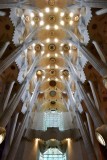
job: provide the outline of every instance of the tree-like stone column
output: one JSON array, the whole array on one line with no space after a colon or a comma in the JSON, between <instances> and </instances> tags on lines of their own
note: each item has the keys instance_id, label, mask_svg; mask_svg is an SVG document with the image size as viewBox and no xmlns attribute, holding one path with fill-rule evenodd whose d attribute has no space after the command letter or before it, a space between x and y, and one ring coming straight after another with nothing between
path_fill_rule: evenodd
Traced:
<instances>
[{"instance_id":1,"label":"tree-like stone column","mask_svg":"<svg viewBox=\"0 0 107 160\"><path fill-rule=\"evenodd\" d=\"M14 85L15 81L14 81L10 83L4 98L4 103L2 104L3 106L3 112L5 110L8 104L11 93Z\"/></svg>"},{"instance_id":2,"label":"tree-like stone column","mask_svg":"<svg viewBox=\"0 0 107 160\"><path fill-rule=\"evenodd\" d=\"M24 81L22 85L20 87L15 97L10 106L7 107L0 119L0 126L4 127L5 128L8 123L10 119L18 104L24 92L27 85L26 81Z\"/></svg>"},{"instance_id":3,"label":"tree-like stone column","mask_svg":"<svg viewBox=\"0 0 107 160\"><path fill-rule=\"evenodd\" d=\"M82 84L80 83L82 82L78 82L77 84L79 92L83 99L86 105L88 112L89 112L92 119L94 123L95 127L96 128L104 124L99 114L97 109L95 108L90 100L87 95L87 93L84 88Z\"/></svg>"},{"instance_id":4,"label":"tree-like stone column","mask_svg":"<svg viewBox=\"0 0 107 160\"><path fill-rule=\"evenodd\" d=\"M86 150L87 154L89 160L97 160L94 149L88 134L83 122L82 118L79 112L80 111L76 111L76 115L78 123L78 124L82 137Z\"/></svg>"},{"instance_id":5,"label":"tree-like stone column","mask_svg":"<svg viewBox=\"0 0 107 160\"><path fill-rule=\"evenodd\" d=\"M103 9L96 11L96 15L102 15L107 13L107 8L105 9Z\"/></svg>"},{"instance_id":6,"label":"tree-like stone column","mask_svg":"<svg viewBox=\"0 0 107 160\"><path fill-rule=\"evenodd\" d=\"M91 8L107 8L107 1L101 0L92 0L94 1L90 0L86 1L85 0L81 0L79 1L82 6L90 7ZM77 0L77 1L78 1L79 0Z\"/></svg>"},{"instance_id":7,"label":"tree-like stone column","mask_svg":"<svg viewBox=\"0 0 107 160\"><path fill-rule=\"evenodd\" d=\"M13 116L12 116L9 126L9 133L7 133L5 145L2 156L2 159L0 160L6 160L7 156L9 152L10 147L12 143L15 132L17 122L19 113L17 113Z\"/></svg>"},{"instance_id":8,"label":"tree-like stone column","mask_svg":"<svg viewBox=\"0 0 107 160\"><path fill-rule=\"evenodd\" d=\"M6 50L10 43L9 41L5 43L0 50L0 58L1 58Z\"/></svg>"},{"instance_id":9,"label":"tree-like stone column","mask_svg":"<svg viewBox=\"0 0 107 160\"><path fill-rule=\"evenodd\" d=\"M18 148L23 135L26 125L27 120L29 116L29 112L27 111L25 115L21 125L17 134L15 138L14 136L14 139L12 145L11 145L9 153L6 160L14 160L16 153Z\"/></svg>"},{"instance_id":10,"label":"tree-like stone column","mask_svg":"<svg viewBox=\"0 0 107 160\"><path fill-rule=\"evenodd\" d=\"M90 63L98 72L103 78L106 78L107 76L107 66L104 62L100 61L87 49L86 48L85 46L81 45L79 49L80 49L81 53L85 56Z\"/></svg>"},{"instance_id":11,"label":"tree-like stone column","mask_svg":"<svg viewBox=\"0 0 107 160\"><path fill-rule=\"evenodd\" d=\"M25 128L27 125L30 113L31 113L32 108L34 104L34 100L35 102L37 98L38 93L37 95L38 91L40 84L40 83L38 80L37 86L36 84L35 89L30 101L28 106L28 110L26 111L24 119L17 133L16 137L14 137L13 142L10 149L9 153L6 160L14 160L16 154L20 143L24 132Z\"/></svg>"},{"instance_id":12,"label":"tree-like stone column","mask_svg":"<svg viewBox=\"0 0 107 160\"><path fill-rule=\"evenodd\" d=\"M101 59L105 64L106 62L106 60L102 51L99 45L96 41L91 42L93 43Z\"/></svg>"},{"instance_id":13,"label":"tree-like stone column","mask_svg":"<svg viewBox=\"0 0 107 160\"><path fill-rule=\"evenodd\" d=\"M29 35L25 41L26 42L22 42L24 43L22 44L14 51L4 60L0 63L0 74L11 65L20 54L22 54L22 52L38 40L33 40L29 42L30 38L31 40L32 38L35 34L37 31L34 30L33 32L29 34Z\"/></svg>"}]
</instances>

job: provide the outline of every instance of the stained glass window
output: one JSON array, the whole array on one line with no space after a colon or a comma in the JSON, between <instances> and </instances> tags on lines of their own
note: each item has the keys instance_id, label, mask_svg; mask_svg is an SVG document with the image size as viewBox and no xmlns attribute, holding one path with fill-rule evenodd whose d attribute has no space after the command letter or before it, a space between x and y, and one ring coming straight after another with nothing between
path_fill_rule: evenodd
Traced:
<instances>
[{"instance_id":1,"label":"stained glass window","mask_svg":"<svg viewBox=\"0 0 107 160\"><path fill-rule=\"evenodd\" d=\"M40 159L38 160L66 160L66 155L64 154L56 148L52 148L48 149L45 153L40 155Z\"/></svg>"}]
</instances>

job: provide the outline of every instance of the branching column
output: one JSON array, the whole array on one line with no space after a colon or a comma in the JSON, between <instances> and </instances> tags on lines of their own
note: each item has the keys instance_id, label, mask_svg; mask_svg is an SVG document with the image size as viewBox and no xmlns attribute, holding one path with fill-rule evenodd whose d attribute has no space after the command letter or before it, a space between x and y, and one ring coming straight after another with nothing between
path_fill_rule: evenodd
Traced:
<instances>
[{"instance_id":1,"label":"branching column","mask_svg":"<svg viewBox=\"0 0 107 160\"><path fill-rule=\"evenodd\" d=\"M2 47L0 51L0 58L1 58L6 50L10 43L11 42L6 42Z\"/></svg>"},{"instance_id":2,"label":"branching column","mask_svg":"<svg viewBox=\"0 0 107 160\"><path fill-rule=\"evenodd\" d=\"M94 1L90 0L87 1L83 0L79 0L82 2L79 2L83 5L81 6L84 6L92 8L107 8L107 1L105 0L106 1L102 0L92 0Z\"/></svg>"},{"instance_id":3,"label":"branching column","mask_svg":"<svg viewBox=\"0 0 107 160\"><path fill-rule=\"evenodd\" d=\"M40 84L40 82L37 82L37 84L35 88L34 92L32 96L28 106L28 110L25 115L24 119L19 129L16 137L14 137L13 142L10 149L8 156L6 160L14 160L16 154L21 140L26 126L28 121L29 116L31 112L32 108L34 104L34 99L36 102L37 97L38 93L37 95L38 91L38 88Z\"/></svg>"},{"instance_id":4,"label":"branching column","mask_svg":"<svg viewBox=\"0 0 107 160\"><path fill-rule=\"evenodd\" d=\"M15 97L10 106L7 107L0 119L0 126L4 127L5 128L8 123L10 119L18 104L25 90L27 83L26 84L25 80L19 89Z\"/></svg>"},{"instance_id":5,"label":"branching column","mask_svg":"<svg viewBox=\"0 0 107 160\"><path fill-rule=\"evenodd\" d=\"M84 125L83 121L79 112L80 111L76 111L76 115L79 127L83 140L86 150L87 154L89 160L97 160L96 157L95 152L90 139L86 129Z\"/></svg>"},{"instance_id":6,"label":"branching column","mask_svg":"<svg viewBox=\"0 0 107 160\"><path fill-rule=\"evenodd\" d=\"M25 115L22 123L16 136L14 139L12 144L8 155L6 160L14 160L16 153L20 143L22 137L25 129L27 120L29 115L29 113L28 111Z\"/></svg>"},{"instance_id":7,"label":"branching column","mask_svg":"<svg viewBox=\"0 0 107 160\"><path fill-rule=\"evenodd\" d=\"M104 124L99 114L97 109L94 107L92 103L88 97L86 92L82 84L80 83L82 82L79 82L77 83L79 92L82 97L83 98L86 105L87 109L89 112L91 116L94 123L95 127L96 128Z\"/></svg>"},{"instance_id":8,"label":"branching column","mask_svg":"<svg viewBox=\"0 0 107 160\"><path fill-rule=\"evenodd\" d=\"M82 53L92 65L104 79L105 78L107 77L107 65L101 61L98 60L91 52L86 49L86 47L82 46L81 45L80 50Z\"/></svg>"},{"instance_id":9,"label":"branching column","mask_svg":"<svg viewBox=\"0 0 107 160\"><path fill-rule=\"evenodd\" d=\"M3 107L3 112L5 110L8 104L11 93L15 82L14 80L13 83L12 81L10 85L9 83L9 86L6 93L5 93Z\"/></svg>"},{"instance_id":10,"label":"branching column","mask_svg":"<svg viewBox=\"0 0 107 160\"><path fill-rule=\"evenodd\" d=\"M34 43L35 43L36 40L33 40L29 42L28 43L29 39L33 37L36 31L33 31L28 37L26 40L26 42L25 42L14 51L4 60L0 63L0 74L12 64L18 56L22 54L22 52L26 49L31 45ZM27 40L28 38L28 41Z\"/></svg>"}]
</instances>

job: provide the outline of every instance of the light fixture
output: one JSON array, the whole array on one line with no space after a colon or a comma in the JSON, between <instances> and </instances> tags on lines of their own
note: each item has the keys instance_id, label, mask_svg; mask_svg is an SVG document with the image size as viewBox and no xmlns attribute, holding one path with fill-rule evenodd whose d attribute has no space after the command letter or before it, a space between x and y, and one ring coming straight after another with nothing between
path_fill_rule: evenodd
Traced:
<instances>
[{"instance_id":1,"label":"light fixture","mask_svg":"<svg viewBox=\"0 0 107 160\"><path fill-rule=\"evenodd\" d=\"M34 43L31 45L34 47L37 45Z\"/></svg>"},{"instance_id":2,"label":"light fixture","mask_svg":"<svg viewBox=\"0 0 107 160\"><path fill-rule=\"evenodd\" d=\"M45 76L42 76L43 79L45 79Z\"/></svg>"},{"instance_id":3,"label":"light fixture","mask_svg":"<svg viewBox=\"0 0 107 160\"><path fill-rule=\"evenodd\" d=\"M48 78L47 81L50 81L50 78Z\"/></svg>"},{"instance_id":4,"label":"light fixture","mask_svg":"<svg viewBox=\"0 0 107 160\"><path fill-rule=\"evenodd\" d=\"M43 17L44 15L41 11L39 14L40 17Z\"/></svg>"},{"instance_id":5,"label":"light fixture","mask_svg":"<svg viewBox=\"0 0 107 160\"><path fill-rule=\"evenodd\" d=\"M55 14L56 13L60 10L56 7L54 9Z\"/></svg>"},{"instance_id":6,"label":"light fixture","mask_svg":"<svg viewBox=\"0 0 107 160\"><path fill-rule=\"evenodd\" d=\"M69 22L70 25L73 25L73 21L71 19Z\"/></svg>"},{"instance_id":7,"label":"light fixture","mask_svg":"<svg viewBox=\"0 0 107 160\"><path fill-rule=\"evenodd\" d=\"M4 141L6 134L6 130L4 128L0 127L0 144Z\"/></svg>"},{"instance_id":8,"label":"light fixture","mask_svg":"<svg viewBox=\"0 0 107 160\"><path fill-rule=\"evenodd\" d=\"M56 25L54 26L55 30L58 30L59 29L58 25Z\"/></svg>"},{"instance_id":9,"label":"light fixture","mask_svg":"<svg viewBox=\"0 0 107 160\"><path fill-rule=\"evenodd\" d=\"M65 44L61 43L60 46L63 46Z\"/></svg>"},{"instance_id":10,"label":"light fixture","mask_svg":"<svg viewBox=\"0 0 107 160\"><path fill-rule=\"evenodd\" d=\"M60 76L61 79L63 79L63 76Z\"/></svg>"},{"instance_id":11,"label":"light fixture","mask_svg":"<svg viewBox=\"0 0 107 160\"><path fill-rule=\"evenodd\" d=\"M58 78L55 78L55 81L58 81Z\"/></svg>"},{"instance_id":12,"label":"light fixture","mask_svg":"<svg viewBox=\"0 0 107 160\"><path fill-rule=\"evenodd\" d=\"M46 28L46 30L49 30L50 29L50 25L47 25Z\"/></svg>"},{"instance_id":13,"label":"light fixture","mask_svg":"<svg viewBox=\"0 0 107 160\"><path fill-rule=\"evenodd\" d=\"M63 56L64 52L63 51L60 52Z\"/></svg>"},{"instance_id":14,"label":"light fixture","mask_svg":"<svg viewBox=\"0 0 107 160\"><path fill-rule=\"evenodd\" d=\"M46 38L46 43L49 43L50 41L49 37L47 40Z\"/></svg>"},{"instance_id":15,"label":"light fixture","mask_svg":"<svg viewBox=\"0 0 107 160\"><path fill-rule=\"evenodd\" d=\"M43 51L41 51L41 55L42 55L46 52Z\"/></svg>"},{"instance_id":16,"label":"light fixture","mask_svg":"<svg viewBox=\"0 0 107 160\"><path fill-rule=\"evenodd\" d=\"M40 21L40 26L43 26L44 25L44 21Z\"/></svg>"},{"instance_id":17,"label":"light fixture","mask_svg":"<svg viewBox=\"0 0 107 160\"><path fill-rule=\"evenodd\" d=\"M37 53L35 52L37 51L33 50L33 54Z\"/></svg>"},{"instance_id":18,"label":"light fixture","mask_svg":"<svg viewBox=\"0 0 107 160\"><path fill-rule=\"evenodd\" d=\"M60 24L64 26L65 22L64 24L64 20L63 22L61 19Z\"/></svg>"},{"instance_id":19,"label":"light fixture","mask_svg":"<svg viewBox=\"0 0 107 160\"><path fill-rule=\"evenodd\" d=\"M65 13L63 11L62 13L61 11L60 16L63 17Z\"/></svg>"},{"instance_id":20,"label":"light fixture","mask_svg":"<svg viewBox=\"0 0 107 160\"><path fill-rule=\"evenodd\" d=\"M35 22L33 21L31 21L31 25L34 26L35 24Z\"/></svg>"},{"instance_id":21,"label":"light fixture","mask_svg":"<svg viewBox=\"0 0 107 160\"><path fill-rule=\"evenodd\" d=\"M30 15L33 19L35 15L33 12L32 13L31 11Z\"/></svg>"},{"instance_id":22,"label":"light fixture","mask_svg":"<svg viewBox=\"0 0 107 160\"><path fill-rule=\"evenodd\" d=\"M49 66L48 64L47 69L50 69L50 65Z\"/></svg>"},{"instance_id":23,"label":"light fixture","mask_svg":"<svg viewBox=\"0 0 107 160\"><path fill-rule=\"evenodd\" d=\"M55 65L55 69L58 69L59 68L58 65Z\"/></svg>"},{"instance_id":24,"label":"light fixture","mask_svg":"<svg viewBox=\"0 0 107 160\"><path fill-rule=\"evenodd\" d=\"M70 55L72 52L72 50L69 50Z\"/></svg>"},{"instance_id":25,"label":"light fixture","mask_svg":"<svg viewBox=\"0 0 107 160\"><path fill-rule=\"evenodd\" d=\"M71 12L69 15L71 17L73 17L74 13Z\"/></svg>"},{"instance_id":26,"label":"light fixture","mask_svg":"<svg viewBox=\"0 0 107 160\"><path fill-rule=\"evenodd\" d=\"M48 52L47 57L50 57L50 54Z\"/></svg>"},{"instance_id":27,"label":"light fixture","mask_svg":"<svg viewBox=\"0 0 107 160\"><path fill-rule=\"evenodd\" d=\"M72 47L72 43L69 43L69 46Z\"/></svg>"},{"instance_id":28,"label":"light fixture","mask_svg":"<svg viewBox=\"0 0 107 160\"><path fill-rule=\"evenodd\" d=\"M50 12L50 8L45 8L45 12L48 13Z\"/></svg>"},{"instance_id":29,"label":"light fixture","mask_svg":"<svg viewBox=\"0 0 107 160\"><path fill-rule=\"evenodd\" d=\"M58 57L58 55L59 54L55 53L55 57Z\"/></svg>"},{"instance_id":30,"label":"light fixture","mask_svg":"<svg viewBox=\"0 0 107 160\"><path fill-rule=\"evenodd\" d=\"M59 40L56 38L54 39L55 43L58 43Z\"/></svg>"}]
</instances>

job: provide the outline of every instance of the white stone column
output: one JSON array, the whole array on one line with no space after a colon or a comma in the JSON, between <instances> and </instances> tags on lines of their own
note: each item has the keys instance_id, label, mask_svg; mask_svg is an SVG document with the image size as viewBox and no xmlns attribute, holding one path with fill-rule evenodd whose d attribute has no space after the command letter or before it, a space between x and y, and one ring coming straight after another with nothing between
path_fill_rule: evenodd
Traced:
<instances>
[{"instance_id":1,"label":"white stone column","mask_svg":"<svg viewBox=\"0 0 107 160\"><path fill-rule=\"evenodd\" d=\"M0 16L5 16L7 14L5 12L1 11L0 12Z\"/></svg>"},{"instance_id":2,"label":"white stone column","mask_svg":"<svg viewBox=\"0 0 107 160\"><path fill-rule=\"evenodd\" d=\"M0 59L2 57L10 43L9 41L7 42L5 42L5 43L0 50Z\"/></svg>"},{"instance_id":3,"label":"white stone column","mask_svg":"<svg viewBox=\"0 0 107 160\"><path fill-rule=\"evenodd\" d=\"M104 124L99 114L97 109L95 108L90 100L87 95L87 93L84 88L82 84L80 83L82 82L77 82L77 86L78 86L79 93L82 97L86 105L88 112L89 112L92 119L94 123L95 127L96 128Z\"/></svg>"},{"instance_id":4,"label":"white stone column","mask_svg":"<svg viewBox=\"0 0 107 160\"><path fill-rule=\"evenodd\" d=\"M67 143L66 155L66 159L69 160L87 160L88 156L87 158L87 153L86 153L84 144L82 139L81 139L77 141L72 140L70 139L66 139Z\"/></svg>"},{"instance_id":5,"label":"white stone column","mask_svg":"<svg viewBox=\"0 0 107 160\"><path fill-rule=\"evenodd\" d=\"M89 7L92 8L107 8L107 1L105 0L106 1L102 0L92 0L94 1L90 0L86 1L84 0L80 0L81 2L79 3L83 6Z\"/></svg>"},{"instance_id":6,"label":"white stone column","mask_svg":"<svg viewBox=\"0 0 107 160\"><path fill-rule=\"evenodd\" d=\"M8 134L6 137L6 142L4 143L6 143L3 151L2 158L1 160L6 160L7 156L9 152L9 150L11 146L11 144L13 140L14 135L17 122L19 113L16 113L11 119L10 123L9 124L9 130L7 134Z\"/></svg>"},{"instance_id":7,"label":"white stone column","mask_svg":"<svg viewBox=\"0 0 107 160\"><path fill-rule=\"evenodd\" d=\"M101 102L100 101L94 84L92 81L88 81L90 85L91 91L92 89L92 93L94 100L95 104L99 112Z\"/></svg>"},{"instance_id":8,"label":"white stone column","mask_svg":"<svg viewBox=\"0 0 107 160\"><path fill-rule=\"evenodd\" d=\"M27 84L24 80L24 82L19 89L15 97L10 106L7 107L3 114L0 118L0 126L4 127L5 128L8 123L10 119L18 104L21 98L21 96L22 96L27 85Z\"/></svg>"},{"instance_id":9,"label":"white stone column","mask_svg":"<svg viewBox=\"0 0 107 160\"><path fill-rule=\"evenodd\" d=\"M107 8L105 9L103 9L96 11L96 15L102 15L107 13Z\"/></svg>"},{"instance_id":10,"label":"white stone column","mask_svg":"<svg viewBox=\"0 0 107 160\"><path fill-rule=\"evenodd\" d=\"M19 130L12 143L11 147L9 151L9 153L6 160L14 160L16 153L18 148L23 135L25 128L26 124L29 114L28 110L25 115Z\"/></svg>"},{"instance_id":11,"label":"white stone column","mask_svg":"<svg viewBox=\"0 0 107 160\"><path fill-rule=\"evenodd\" d=\"M5 95L4 103L2 104L3 106L3 112L5 110L8 104L11 93L15 82L14 80L9 86L9 87Z\"/></svg>"},{"instance_id":12,"label":"white stone column","mask_svg":"<svg viewBox=\"0 0 107 160\"><path fill-rule=\"evenodd\" d=\"M88 158L88 160L97 160L95 152L92 144L89 136L85 127L81 116L79 112L80 111L76 111L76 115L78 123L78 126L80 130L82 137L84 143Z\"/></svg>"},{"instance_id":13,"label":"white stone column","mask_svg":"<svg viewBox=\"0 0 107 160\"><path fill-rule=\"evenodd\" d=\"M99 45L96 41L91 42L93 43L101 59L105 64L106 62L106 60L104 55L102 51L100 46Z\"/></svg>"},{"instance_id":14,"label":"white stone column","mask_svg":"<svg viewBox=\"0 0 107 160\"><path fill-rule=\"evenodd\" d=\"M86 48L85 46L81 45L79 49L80 49L81 52L87 59L91 64L98 72L103 78L106 78L107 76L107 66L104 62L100 61L87 49Z\"/></svg>"},{"instance_id":15,"label":"white stone column","mask_svg":"<svg viewBox=\"0 0 107 160\"><path fill-rule=\"evenodd\" d=\"M22 44L14 51L4 60L0 63L0 74L11 65L20 54L26 49L38 40L31 40L33 36L34 36L37 31L35 30L33 31L31 32L33 33L30 33L26 40L24 40L26 41L22 43L24 44Z\"/></svg>"}]
</instances>

